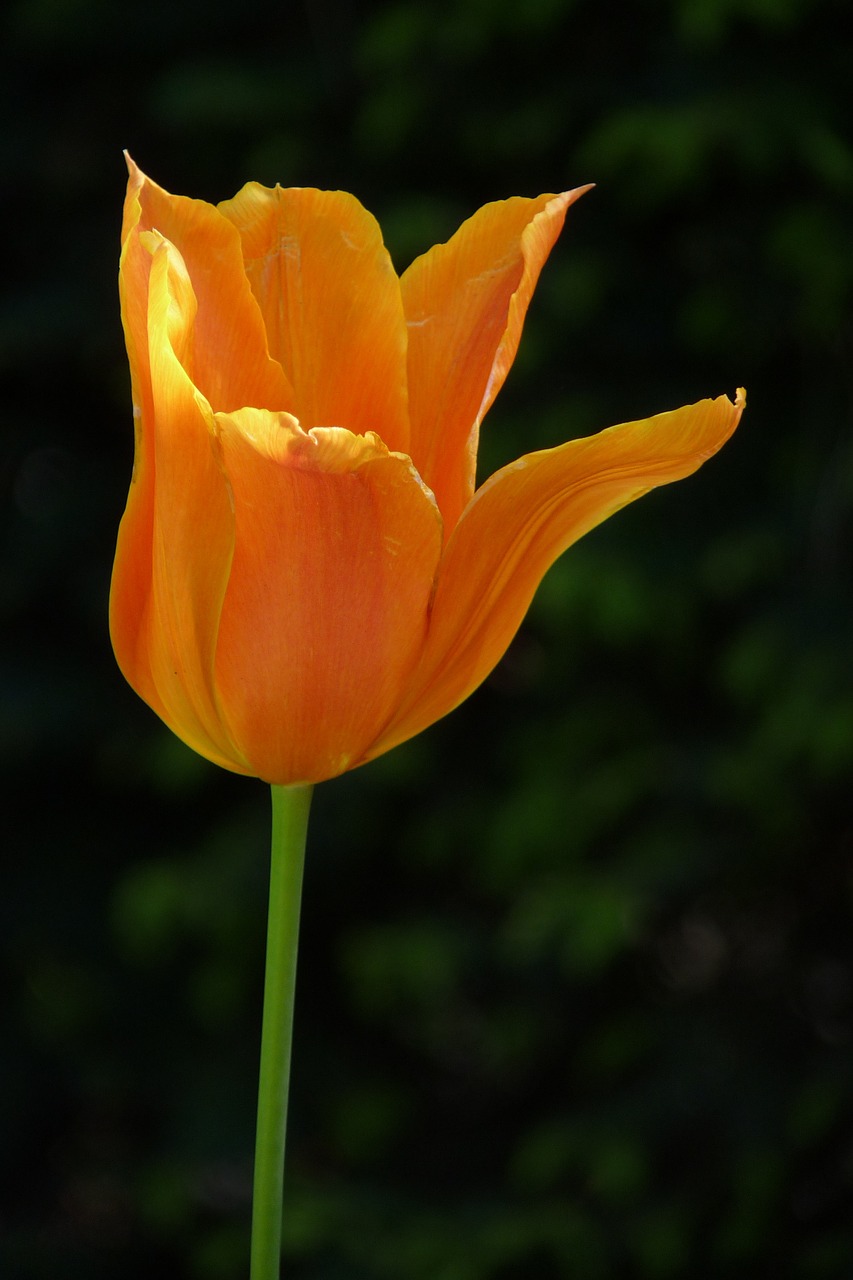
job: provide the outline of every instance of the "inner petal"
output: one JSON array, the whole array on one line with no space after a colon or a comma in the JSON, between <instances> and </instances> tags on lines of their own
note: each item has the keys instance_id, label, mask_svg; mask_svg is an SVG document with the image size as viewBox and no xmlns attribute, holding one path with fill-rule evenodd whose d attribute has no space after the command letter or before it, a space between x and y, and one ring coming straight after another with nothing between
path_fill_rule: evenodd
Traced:
<instances>
[{"instance_id":1,"label":"inner petal","mask_svg":"<svg viewBox=\"0 0 853 1280\"><path fill-rule=\"evenodd\" d=\"M398 280L375 219L349 194L304 188L270 189L251 182L233 199L218 206L222 214L237 227L242 241L245 271L264 318L270 350L281 363L294 388L293 412L305 428L335 425L361 435L373 428L392 450L408 452L409 437L406 382L406 325Z\"/></svg>"}]
</instances>

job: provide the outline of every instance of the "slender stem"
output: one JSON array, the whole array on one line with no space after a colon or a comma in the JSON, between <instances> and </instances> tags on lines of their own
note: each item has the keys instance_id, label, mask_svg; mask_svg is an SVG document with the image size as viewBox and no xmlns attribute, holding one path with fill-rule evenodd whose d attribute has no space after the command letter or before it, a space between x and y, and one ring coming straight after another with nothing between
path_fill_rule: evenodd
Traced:
<instances>
[{"instance_id":1,"label":"slender stem","mask_svg":"<svg viewBox=\"0 0 853 1280\"><path fill-rule=\"evenodd\" d=\"M280 1262L283 1176L299 924L305 846L312 787L272 787L273 816L268 927L253 1197L250 1280L280 1280Z\"/></svg>"}]
</instances>

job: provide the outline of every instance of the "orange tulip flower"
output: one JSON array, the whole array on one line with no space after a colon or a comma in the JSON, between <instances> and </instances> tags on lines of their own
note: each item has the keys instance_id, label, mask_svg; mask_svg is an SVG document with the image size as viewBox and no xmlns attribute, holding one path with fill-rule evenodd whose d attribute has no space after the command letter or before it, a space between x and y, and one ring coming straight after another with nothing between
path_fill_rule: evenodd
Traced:
<instances>
[{"instance_id":1,"label":"orange tulip flower","mask_svg":"<svg viewBox=\"0 0 853 1280\"><path fill-rule=\"evenodd\" d=\"M130 363L136 434L135 468L118 541L111 596L112 643L126 679L181 739L218 765L282 785L318 782L371 760L451 711L477 687L504 655L547 568L567 547L606 517L655 486L687 476L719 448L737 426L744 400L721 397L523 456L475 488L478 430L514 359L532 290L578 191L486 204L447 241L418 258L398 279L373 217L348 193L249 185L220 206L170 195L130 164L120 272L122 312Z\"/></svg>"}]
</instances>

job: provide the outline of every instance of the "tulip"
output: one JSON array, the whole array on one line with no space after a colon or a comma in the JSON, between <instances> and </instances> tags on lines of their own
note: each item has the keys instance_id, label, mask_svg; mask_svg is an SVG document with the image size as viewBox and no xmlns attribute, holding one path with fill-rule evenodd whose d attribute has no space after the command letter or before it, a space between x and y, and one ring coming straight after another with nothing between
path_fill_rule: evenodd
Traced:
<instances>
[{"instance_id":1,"label":"tulip","mask_svg":"<svg viewBox=\"0 0 853 1280\"><path fill-rule=\"evenodd\" d=\"M219 206L168 194L130 162L120 269L121 305L131 371L136 438L134 471L118 541L111 595L111 633L117 660L130 684L180 738L218 765L285 787L318 782L373 759L450 712L482 682L506 651L546 570L565 549L612 513L654 487L689 475L720 448L736 427L745 399L719 397L523 456L475 487L478 431L513 362L533 289L570 206L584 190L490 203L397 277L374 218L350 194L249 184Z\"/></svg>"}]
</instances>

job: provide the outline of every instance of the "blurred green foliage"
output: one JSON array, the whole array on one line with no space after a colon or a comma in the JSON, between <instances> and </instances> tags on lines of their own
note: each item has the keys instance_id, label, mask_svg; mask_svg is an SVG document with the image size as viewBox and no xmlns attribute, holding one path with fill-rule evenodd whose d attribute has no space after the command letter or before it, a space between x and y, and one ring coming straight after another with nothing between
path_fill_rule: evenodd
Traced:
<instances>
[{"instance_id":1,"label":"blurred green foliage","mask_svg":"<svg viewBox=\"0 0 853 1280\"><path fill-rule=\"evenodd\" d=\"M400 268L488 199L598 182L576 208L542 278L516 367L482 434L484 473L525 451L746 384L751 404L737 437L698 476L637 503L570 551L548 576L507 659L466 707L387 758L317 790L306 878L285 1225L286 1274L294 1280L660 1280L728 1277L830 1280L853 1274L853 956L853 682L851 672L853 169L846 8L839 0L526 0L380 0L366 9L343 0L114 6L102 0L11 0L0 22L5 270L0 315L2 534L0 676L5 829L0 919L4 997L0 1063L0 1274L19 1278L229 1280L245 1275L263 953L268 817L264 788L194 759L125 688L109 654L105 615L112 550L129 474L133 433L115 287L123 146L166 188L210 199L228 198L247 180L345 187L378 214Z\"/></svg>"}]
</instances>

